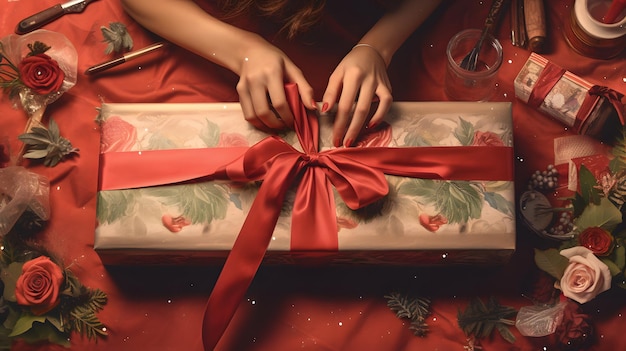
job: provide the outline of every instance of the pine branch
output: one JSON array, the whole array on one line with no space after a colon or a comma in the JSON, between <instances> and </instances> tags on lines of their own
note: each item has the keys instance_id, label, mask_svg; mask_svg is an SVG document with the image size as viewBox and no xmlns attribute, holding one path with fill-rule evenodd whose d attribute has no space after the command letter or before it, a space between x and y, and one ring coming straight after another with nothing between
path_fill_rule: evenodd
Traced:
<instances>
[{"instance_id":1,"label":"pine branch","mask_svg":"<svg viewBox=\"0 0 626 351\"><path fill-rule=\"evenodd\" d=\"M424 337L428 332L428 325L426 322L426 318L430 313L430 299L422 297L412 298L397 292L394 292L384 297L387 299L387 306L394 312L398 318L411 320L409 329L413 331L414 335Z\"/></svg>"},{"instance_id":2,"label":"pine branch","mask_svg":"<svg viewBox=\"0 0 626 351\"><path fill-rule=\"evenodd\" d=\"M70 319L71 329L77 332L82 336L85 336L89 339L97 340L98 337L108 336L108 334L104 325L95 314L99 311L102 310L107 302L107 297L105 293L98 289L93 290L89 290L90 296L88 300L83 304L75 307L70 313Z\"/></svg>"}]
</instances>

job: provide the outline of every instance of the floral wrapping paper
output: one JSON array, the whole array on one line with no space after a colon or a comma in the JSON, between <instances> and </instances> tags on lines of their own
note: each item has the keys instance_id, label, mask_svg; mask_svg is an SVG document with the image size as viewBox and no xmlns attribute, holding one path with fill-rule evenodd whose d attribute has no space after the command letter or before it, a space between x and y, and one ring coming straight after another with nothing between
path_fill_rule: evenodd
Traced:
<instances>
[{"instance_id":1,"label":"floral wrapping paper","mask_svg":"<svg viewBox=\"0 0 626 351\"><path fill-rule=\"evenodd\" d=\"M390 194L378 202L356 211L350 210L335 192L336 210L338 226L339 252L332 255L334 261L381 263L496 262L505 261L515 249L515 224L514 185L512 181L453 181L387 176ZM198 183L160 186L136 189L99 191L95 248L105 263L185 263L214 258L223 259L231 248L257 192L258 183L242 184L224 181L209 181ZM268 136L245 122L238 103L200 103L196 104L104 104L101 111L102 131L101 152L136 151L160 149L215 148L234 146L250 146ZM355 147L381 146L388 147L459 146L483 145L512 146L511 103L476 103L394 102L384 124L365 133ZM292 193L288 195L268 249L267 260L280 262L314 258L328 253L289 252ZM332 114L320 115L320 149L331 148ZM297 138L293 132L286 132L279 136L299 150Z\"/></svg>"}]
</instances>

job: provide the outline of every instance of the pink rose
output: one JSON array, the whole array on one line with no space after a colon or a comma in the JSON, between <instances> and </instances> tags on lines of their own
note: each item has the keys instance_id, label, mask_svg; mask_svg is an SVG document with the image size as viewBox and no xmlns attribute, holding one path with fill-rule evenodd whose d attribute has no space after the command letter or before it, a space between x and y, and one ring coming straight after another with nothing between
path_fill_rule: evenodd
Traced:
<instances>
[{"instance_id":1,"label":"pink rose","mask_svg":"<svg viewBox=\"0 0 626 351\"><path fill-rule=\"evenodd\" d=\"M476 131L474 135L472 146L505 146L502 140L496 134L492 132L488 132Z\"/></svg>"},{"instance_id":2,"label":"pink rose","mask_svg":"<svg viewBox=\"0 0 626 351\"><path fill-rule=\"evenodd\" d=\"M36 315L42 315L51 310L59 304L59 296L64 280L63 272L60 267L45 256L40 256L25 263L22 268L22 273L18 278L15 291L16 299L18 304L26 306L30 306L32 312Z\"/></svg>"},{"instance_id":3,"label":"pink rose","mask_svg":"<svg viewBox=\"0 0 626 351\"><path fill-rule=\"evenodd\" d=\"M20 77L25 86L31 89L38 94L44 95L59 91L61 88L65 78L65 74L56 61L46 54L36 54L38 55L27 56L19 63L18 68L20 73Z\"/></svg>"},{"instance_id":4,"label":"pink rose","mask_svg":"<svg viewBox=\"0 0 626 351\"><path fill-rule=\"evenodd\" d=\"M440 226L448 223L446 218L441 214L430 216L428 214L422 213L419 217L419 221L422 226L429 231L436 232L440 227Z\"/></svg>"},{"instance_id":5,"label":"pink rose","mask_svg":"<svg viewBox=\"0 0 626 351\"><path fill-rule=\"evenodd\" d=\"M607 290L611 287L611 274L608 267L594 255L592 251L587 248L580 246L570 248L560 251L561 255L569 258L569 263L557 287L562 291L565 296L574 300L582 304L591 300L601 293Z\"/></svg>"},{"instance_id":6,"label":"pink rose","mask_svg":"<svg viewBox=\"0 0 626 351\"><path fill-rule=\"evenodd\" d=\"M243 135L236 133L221 133L220 138L218 144L219 147L244 147L249 146L249 142Z\"/></svg>"},{"instance_id":7,"label":"pink rose","mask_svg":"<svg viewBox=\"0 0 626 351\"><path fill-rule=\"evenodd\" d=\"M599 227L589 227L584 230L578 237L578 241L580 245L587 248L597 255L601 256L605 256L609 254L613 246L613 236L607 231Z\"/></svg>"},{"instance_id":8,"label":"pink rose","mask_svg":"<svg viewBox=\"0 0 626 351\"><path fill-rule=\"evenodd\" d=\"M106 152L129 151L137 139L137 132L135 127L131 124L116 116L109 118L102 124L101 149L102 153Z\"/></svg>"},{"instance_id":9,"label":"pink rose","mask_svg":"<svg viewBox=\"0 0 626 351\"><path fill-rule=\"evenodd\" d=\"M354 145L356 147L383 147L388 146L392 139L392 129L390 125L386 122L382 122L382 123L373 128L367 129L364 130L357 141Z\"/></svg>"}]
</instances>

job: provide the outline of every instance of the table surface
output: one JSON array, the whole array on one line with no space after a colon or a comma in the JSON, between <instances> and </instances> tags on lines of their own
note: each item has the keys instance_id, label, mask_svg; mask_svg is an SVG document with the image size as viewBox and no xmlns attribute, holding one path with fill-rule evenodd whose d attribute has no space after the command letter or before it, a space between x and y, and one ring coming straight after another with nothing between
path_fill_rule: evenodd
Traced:
<instances>
[{"instance_id":1,"label":"table surface","mask_svg":"<svg viewBox=\"0 0 626 351\"><path fill-rule=\"evenodd\" d=\"M237 102L236 75L174 46L90 78L82 73L89 67L112 57L105 54L100 28L116 21L126 24L137 49L159 40L126 15L118 1L94 1L83 13L67 15L44 27L67 35L78 51L78 83L47 109L45 118L53 117L63 133L80 151L80 155L53 168L31 163L28 168L51 179L52 216L41 239L49 249L59 254L85 285L104 290L110 298L107 306L99 315L111 335L95 344L74 336L72 350L201 350L201 320L206 301L221 267L105 267L93 250L99 142L99 128L95 121L102 102ZM496 267L332 267L262 266L220 344L220 350L464 350L468 343L456 320L457 311L466 307L470 298L496 296L501 304L517 308L531 304L524 294L537 271L532 258L533 247L544 243L519 223L516 253L508 264ZM482 0L447 1L397 52L389 70L396 101L448 101L443 92L444 53L448 39L461 29L481 27L491 2ZM510 21L507 14L495 33L504 47L504 62L498 74L498 91L493 101L512 101L515 139L516 193L521 194L532 172L554 162L553 140L573 132L515 98L512 81L530 54L527 50L510 45ZM380 12L365 11L361 1L329 2L325 25L293 42L272 35L275 28L267 24L245 23L283 48L303 70L321 100L328 74ZM586 80L626 92L626 61L623 56L610 60L596 60L579 55L566 45L562 32L574 0L547 0L548 39L545 57ZM594 318L597 340L592 350L617 350L626 340L623 328L626 317L626 294L616 287L583 307ZM392 291L431 297L430 333L424 338L414 336L406 324L387 308L384 296ZM1 36L12 34L19 20L58 2L53 0L2 0L0 19ZM20 147L15 136L22 132L26 116L4 97L0 102L0 136L10 136L13 149ZM483 350L540 350L546 340L523 337L513 328L517 341L511 345L497 335L483 342Z\"/></svg>"}]
</instances>

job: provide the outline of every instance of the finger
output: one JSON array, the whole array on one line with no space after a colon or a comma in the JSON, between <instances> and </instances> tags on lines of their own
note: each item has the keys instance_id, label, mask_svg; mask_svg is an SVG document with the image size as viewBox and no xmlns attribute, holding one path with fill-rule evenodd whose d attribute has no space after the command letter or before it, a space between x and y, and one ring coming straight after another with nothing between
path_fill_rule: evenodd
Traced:
<instances>
[{"instance_id":1,"label":"finger","mask_svg":"<svg viewBox=\"0 0 626 351\"><path fill-rule=\"evenodd\" d=\"M342 88L342 80L333 73L330 78L322 99L322 107L321 112L327 112L333 108L335 103L337 100Z\"/></svg>"},{"instance_id":2,"label":"finger","mask_svg":"<svg viewBox=\"0 0 626 351\"><path fill-rule=\"evenodd\" d=\"M366 123L370 113L374 92L373 88L369 86L362 86L360 91L358 100L355 106L344 140L343 145L346 147L352 146L357 139L359 135Z\"/></svg>"},{"instance_id":3,"label":"finger","mask_svg":"<svg viewBox=\"0 0 626 351\"><path fill-rule=\"evenodd\" d=\"M270 104L267 90L265 85L261 84L255 86L251 89L250 93L254 111L258 119L265 125L271 129L276 130L284 129L285 125L282 121L280 116L276 114Z\"/></svg>"},{"instance_id":4,"label":"finger","mask_svg":"<svg viewBox=\"0 0 626 351\"><path fill-rule=\"evenodd\" d=\"M350 84L343 87L343 90L339 99L333 127L333 144L336 148L342 145L346 131L350 121L350 116L352 112L357 93L355 86Z\"/></svg>"},{"instance_id":5,"label":"finger","mask_svg":"<svg viewBox=\"0 0 626 351\"><path fill-rule=\"evenodd\" d=\"M371 118L368 124L368 128L372 128L381 123L384 118L392 105L393 99L392 95L390 91L385 89L385 90L381 92L377 92L378 100L378 105L375 112Z\"/></svg>"},{"instance_id":6,"label":"finger","mask_svg":"<svg viewBox=\"0 0 626 351\"><path fill-rule=\"evenodd\" d=\"M250 94L248 90L244 85L239 83L237 86L237 90L239 94L239 98L240 104L244 118L248 122L258 129L267 132L271 131L261 120L257 118L257 114L255 112Z\"/></svg>"},{"instance_id":7,"label":"finger","mask_svg":"<svg viewBox=\"0 0 626 351\"><path fill-rule=\"evenodd\" d=\"M268 88L268 95L269 100L270 108L273 109L276 115L280 120L283 129L285 127L293 128L293 115L286 98L284 85L278 81L274 80Z\"/></svg>"},{"instance_id":8,"label":"finger","mask_svg":"<svg viewBox=\"0 0 626 351\"><path fill-rule=\"evenodd\" d=\"M302 73L302 71L292 64L288 64L286 67L286 75L289 81L294 83L297 85L300 97L304 105L308 109L313 110L317 110L317 104L315 100L314 94L314 90L308 82Z\"/></svg>"}]
</instances>

